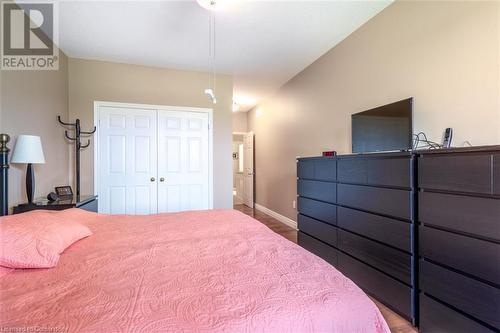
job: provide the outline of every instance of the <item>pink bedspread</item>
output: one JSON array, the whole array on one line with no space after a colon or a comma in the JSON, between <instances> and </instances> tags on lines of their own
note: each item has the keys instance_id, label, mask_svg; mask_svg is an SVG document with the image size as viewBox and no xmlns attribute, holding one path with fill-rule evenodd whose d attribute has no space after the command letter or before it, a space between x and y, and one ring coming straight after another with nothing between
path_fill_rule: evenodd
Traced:
<instances>
[{"instance_id":1,"label":"pink bedspread","mask_svg":"<svg viewBox=\"0 0 500 333\"><path fill-rule=\"evenodd\" d=\"M56 332L286 332L390 332L388 326L375 305L358 287L326 262L271 231L262 224L239 212L228 210L216 210L145 216L112 216L87 214L81 219L95 234L74 244L62 254L57 267L49 269L9 270L0 269L0 328L33 328Z\"/></svg>"}]
</instances>

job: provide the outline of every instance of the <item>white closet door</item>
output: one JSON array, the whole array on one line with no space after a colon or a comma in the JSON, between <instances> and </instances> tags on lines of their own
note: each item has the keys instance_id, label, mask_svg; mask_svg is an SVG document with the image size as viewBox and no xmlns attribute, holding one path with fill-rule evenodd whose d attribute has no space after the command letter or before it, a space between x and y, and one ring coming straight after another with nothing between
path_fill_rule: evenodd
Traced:
<instances>
[{"instance_id":1,"label":"white closet door","mask_svg":"<svg viewBox=\"0 0 500 333\"><path fill-rule=\"evenodd\" d=\"M151 214L157 212L157 110L117 107L100 107L99 114L99 167L99 211L104 213L117 214Z\"/></svg>"},{"instance_id":2,"label":"white closet door","mask_svg":"<svg viewBox=\"0 0 500 333\"><path fill-rule=\"evenodd\" d=\"M158 115L158 212L173 212L187 210L209 209L209 118L207 113L190 112L159 110Z\"/></svg>"}]
</instances>

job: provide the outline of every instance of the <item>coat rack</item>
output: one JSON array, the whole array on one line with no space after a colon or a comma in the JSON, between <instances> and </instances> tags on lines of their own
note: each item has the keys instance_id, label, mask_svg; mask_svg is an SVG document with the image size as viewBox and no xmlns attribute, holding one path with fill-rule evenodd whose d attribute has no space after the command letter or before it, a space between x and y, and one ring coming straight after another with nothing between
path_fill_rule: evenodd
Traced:
<instances>
[{"instance_id":1,"label":"coat rack","mask_svg":"<svg viewBox=\"0 0 500 333\"><path fill-rule=\"evenodd\" d=\"M58 116L58 122L64 126L73 127L76 136L72 137L69 135L67 129L65 132L65 137L71 141L75 141L75 152L76 184L76 195L78 200L80 196L80 151L90 146L90 140L88 139L86 144L84 145L81 144L81 137L88 137L93 135L96 131L96 127L94 126L93 130L89 132L83 131L81 130L80 121L78 118L75 123L66 123L62 121L60 116Z\"/></svg>"}]
</instances>

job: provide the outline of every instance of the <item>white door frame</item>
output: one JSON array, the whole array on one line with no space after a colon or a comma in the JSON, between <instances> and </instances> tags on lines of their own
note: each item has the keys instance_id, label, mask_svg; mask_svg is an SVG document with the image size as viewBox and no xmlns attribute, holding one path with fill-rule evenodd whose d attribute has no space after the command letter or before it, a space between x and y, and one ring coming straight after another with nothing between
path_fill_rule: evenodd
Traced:
<instances>
[{"instance_id":1,"label":"white door frame","mask_svg":"<svg viewBox=\"0 0 500 333\"><path fill-rule=\"evenodd\" d=\"M234 135L245 135L249 132L232 132L232 144L234 144ZM235 187L234 178L234 169L233 172L233 184L231 192L232 194L233 202L233 206L235 205L234 198L234 192L233 192ZM241 199L242 203L239 204L243 204L243 197L242 197L238 199ZM244 177L244 173L242 176Z\"/></svg>"},{"instance_id":2,"label":"white door frame","mask_svg":"<svg viewBox=\"0 0 500 333\"><path fill-rule=\"evenodd\" d=\"M134 108L141 109L161 110L172 111L194 112L207 113L209 118L209 130L208 128L209 144L208 160L209 166L209 182L208 186L209 190L209 209L213 209L213 200L214 196L213 191L213 132L213 109L209 108L186 107L144 104L114 102L102 101L94 101L94 126L96 127L96 131L94 135L94 195L98 195L99 183L99 174L98 170L99 162L98 158L99 156L99 131L100 107Z\"/></svg>"},{"instance_id":3,"label":"white door frame","mask_svg":"<svg viewBox=\"0 0 500 333\"><path fill-rule=\"evenodd\" d=\"M255 182L255 144L253 144L252 154L253 164L253 175L252 190L253 188L252 195L252 208L254 208L256 204L255 199L255 187L256 189ZM233 135L243 135L243 136L251 134L255 139L255 132L251 131L245 132L241 132L237 131L239 132L232 132ZM234 189L234 185L233 183L233 187Z\"/></svg>"}]
</instances>

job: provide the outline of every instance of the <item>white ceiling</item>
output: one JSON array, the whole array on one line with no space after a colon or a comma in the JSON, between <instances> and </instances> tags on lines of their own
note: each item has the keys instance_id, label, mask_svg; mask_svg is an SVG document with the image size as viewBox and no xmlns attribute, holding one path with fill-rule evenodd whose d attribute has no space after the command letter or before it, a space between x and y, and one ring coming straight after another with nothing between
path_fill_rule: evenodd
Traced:
<instances>
[{"instance_id":1,"label":"white ceiling","mask_svg":"<svg viewBox=\"0 0 500 333\"><path fill-rule=\"evenodd\" d=\"M251 1L233 0L231 6L216 13L216 71L234 75L234 100L241 105L240 110L247 111L259 101L274 92L282 85L391 3L391 0L357 1ZM171 68L204 71L208 71L208 12L194 1L65 1L60 3L60 47L70 57L93 59Z\"/></svg>"}]
</instances>

